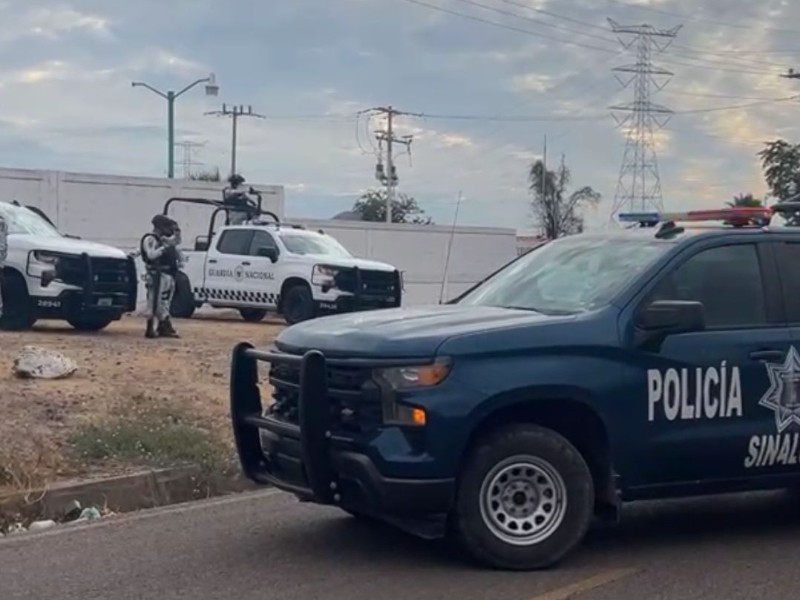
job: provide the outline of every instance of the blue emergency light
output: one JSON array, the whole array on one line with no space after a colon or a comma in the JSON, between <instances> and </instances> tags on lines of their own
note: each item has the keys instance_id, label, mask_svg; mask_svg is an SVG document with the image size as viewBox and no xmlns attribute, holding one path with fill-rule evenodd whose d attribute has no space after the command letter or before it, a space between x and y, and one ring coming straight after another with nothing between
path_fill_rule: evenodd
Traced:
<instances>
[{"instance_id":1,"label":"blue emergency light","mask_svg":"<svg viewBox=\"0 0 800 600\"><path fill-rule=\"evenodd\" d=\"M619 222L638 223L642 226L653 226L659 223L690 222L703 221L721 221L736 226L751 224L756 225L764 225L768 224L773 213L772 209L765 207L737 207L721 209L701 210L681 212L639 212L619 213L618 218Z\"/></svg>"}]
</instances>

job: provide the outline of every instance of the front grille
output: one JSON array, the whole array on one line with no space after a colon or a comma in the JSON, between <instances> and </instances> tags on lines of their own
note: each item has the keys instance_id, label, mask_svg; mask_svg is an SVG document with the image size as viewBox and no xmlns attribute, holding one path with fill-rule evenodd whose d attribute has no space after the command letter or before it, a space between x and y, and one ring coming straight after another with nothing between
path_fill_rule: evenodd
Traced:
<instances>
[{"instance_id":1,"label":"front grille","mask_svg":"<svg viewBox=\"0 0 800 600\"><path fill-rule=\"evenodd\" d=\"M383 271L346 269L339 271L335 278L335 283L338 289L346 292L355 293L359 293L366 296L393 297L396 291L397 282L395 273ZM360 282L360 290L358 288Z\"/></svg>"},{"instance_id":2,"label":"front grille","mask_svg":"<svg viewBox=\"0 0 800 600\"><path fill-rule=\"evenodd\" d=\"M89 261L88 267L91 271L91 284L93 293L100 294L112 294L129 293L131 289L131 279L127 259L120 259L92 257ZM88 279L87 264L83 257L60 257L57 274L64 283L81 287L85 287Z\"/></svg>"},{"instance_id":3,"label":"front grille","mask_svg":"<svg viewBox=\"0 0 800 600\"><path fill-rule=\"evenodd\" d=\"M369 369L357 367L327 367L328 397L317 399L321 402L328 402L330 406L331 427L334 432L362 433L378 427L382 420L382 411L379 390L372 381ZM300 365L276 364L270 366L269 379L273 389L272 402L268 410L270 415L281 420L294 424L298 423L298 405L300 374Z\"/></svg>"}]
</instances>

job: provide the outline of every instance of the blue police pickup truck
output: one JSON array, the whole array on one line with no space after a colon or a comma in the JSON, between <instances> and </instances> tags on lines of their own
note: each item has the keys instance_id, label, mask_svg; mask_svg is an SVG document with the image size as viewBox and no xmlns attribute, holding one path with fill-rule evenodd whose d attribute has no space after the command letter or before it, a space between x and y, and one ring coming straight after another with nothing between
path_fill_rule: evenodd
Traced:
<instances>
[{"instance_id":1,"label":"blue police pickup truck","mask_svg":"<svg viewBox=\"0 0 800 600\"><path fill-rule=\"evenodd\" d=\"M555 565L581 542L594 518L617 520L621 504L636 500L789 487L800 481L800 239L800 228L773 222L800 214L800 204L765 208L621 215L624 227L560 238L521 256L448 304L424 308L402 308L320 318L285 329L270 348L258 349L244 342L234 348L231 375L232 426L243 471L253 481L288 491L304 501L337 506L356 517L382 520L425 538L452 536L480 565L527 571ZM258 361L269 362L270 399L262 399Z\"/></svg>"}]
</instances>

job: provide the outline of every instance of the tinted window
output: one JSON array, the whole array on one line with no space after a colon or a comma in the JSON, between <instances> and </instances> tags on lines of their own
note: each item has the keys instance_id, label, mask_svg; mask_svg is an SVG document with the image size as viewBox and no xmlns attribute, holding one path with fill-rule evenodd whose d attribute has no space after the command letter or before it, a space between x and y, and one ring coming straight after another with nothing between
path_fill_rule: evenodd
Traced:
<instances>
[{"instance_id":1,"label":"tinted window","mask_svg":"<svg viewBox=\"0 0 800 600\"><path fill-rule=\"evenodd\" d=\"M635 237L574 235L550 242L517 259L461 298L456 304L460 305L505 307L551 314L573 314L596 309L607 304L628 283L673 246L671 242L657 240L652 237Z\"/></svg>"},{"instance_id":2,"label":"tinted window","mask_svg":"<svg viewBox=\"0 0 800 600\"><path fill-rule=\"evenodd\" d=\"M294 254L305 255L322 255L348 258L352 256L341 244L332 237L320 235L301 235L283 234L281 238L288 251Z\"/></svg>"},{"instance_id":3,"label":"tinted window","mask_svg":"<svg viewBox=\"0 0 800 600\"><path fill-rule=\"evenodd\" d=\"M763 281L756 246L751 244L743 244L712 248L701 252L689 259L664 278L650 296L650 300L674 300L701 301L704 306L707 327L726 328L767 324Z\"/></svg>"},{"instance_id":4,"label":"tinted window","mask_svg":"<svg viewBox=\"0 0 800 600\"><path fill-rule=\"evenodd\" d=\"M247 255L249 250L250 242L253 232L252 230L243 230L227 230L223 232L217 246L217 250L221 253L226 254Z\"/></svg>"},{"instance_id":5,"label":"tinted window","mask_svg":"<svg viewBox=\"0 0 800 600\"><path fill-rule=\"evenodd\" d=\"M259 249L264 248L278 248L272 236L269 233L259 230L254 231L252 241L249 250L249 254L253 256L258 256Z\"/></svg>"},{"instance_id":6,"label":"tinted window","mask_svg":"<svg viewBox=\"0 0 800 600\"><path fill-rule=\"evenodd\" d=\"M800 266L800 243L785 243L780 246L780 256L779 265L782 284L784 289L786 302L787 318L789 322L795 324L800 323Z\"/></svg>"}]
</instances>

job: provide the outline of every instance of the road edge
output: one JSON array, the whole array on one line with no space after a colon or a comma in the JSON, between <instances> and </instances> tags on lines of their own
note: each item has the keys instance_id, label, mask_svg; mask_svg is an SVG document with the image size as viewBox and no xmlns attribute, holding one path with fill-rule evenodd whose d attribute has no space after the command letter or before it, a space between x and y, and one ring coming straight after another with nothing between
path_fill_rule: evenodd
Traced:
<instances>
[{"instance_id":1,"label":"road edge","mask_svg":"<svg viewBox=\"0 0 800 600\"><path fill-rule=\"evenodd\" d=\"M103 478L62 482L41 488L23 492L17 492L0 496L0 522L4 515L16 515L24 520L45 519L58 519L70 502L77 501L84 507L92 506L118 513L122 513L188 502L217 496L262 488L238 475L233 477L209 477L196 466L191 465L169 468L146 469L128 474Z\"/></svg>"}]
</instances>

